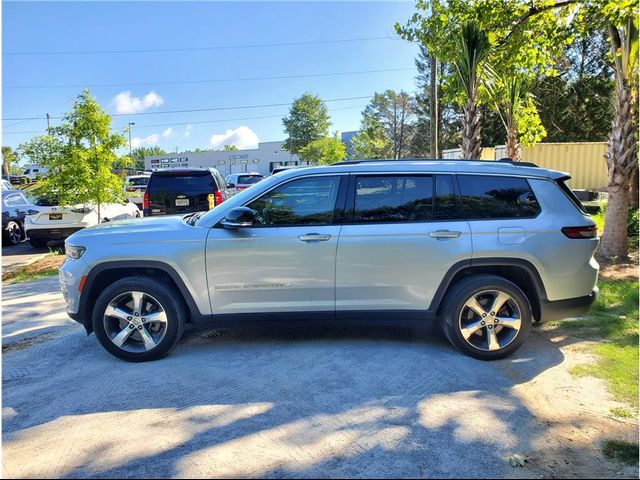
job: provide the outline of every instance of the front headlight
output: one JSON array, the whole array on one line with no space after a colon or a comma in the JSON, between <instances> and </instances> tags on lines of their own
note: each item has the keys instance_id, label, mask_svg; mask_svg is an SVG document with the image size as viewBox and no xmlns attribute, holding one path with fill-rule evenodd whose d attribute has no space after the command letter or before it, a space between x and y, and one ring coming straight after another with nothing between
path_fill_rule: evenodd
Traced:
<instances>
[{"instance_id":1,"label":"front headlight","mask_svg":"<svg viewBox=\"0 0 640 480\"><path fill-rule=\"evenodd\" d=\"M86 249L85 247L66 244L65 245L65 252L67 257L71 259L76 260L80 258L84 253Z\"/></svg>"}]
</instances>

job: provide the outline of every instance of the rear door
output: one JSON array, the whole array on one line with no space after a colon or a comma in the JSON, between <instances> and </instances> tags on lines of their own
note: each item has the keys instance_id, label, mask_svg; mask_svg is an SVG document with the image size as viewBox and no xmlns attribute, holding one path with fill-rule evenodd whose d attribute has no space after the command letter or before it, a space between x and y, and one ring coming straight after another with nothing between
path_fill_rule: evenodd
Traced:
<instances>
[{"instance_id":1,"label":"rear door","mask_svg":"<svg viewBox=\"0 0 640 480\"><path fill-rule=\"evenodd\" d=\"M468 260L471 255L471 239L469 224L458 217L453 175L421 175L412 173L387 175L352 175L348 197L351 207L347 222L343 227L338 244L336 268L336 302L337 316L352 317L358 312L370 316L375 310L387 316L400 313L424 317L434 295L449 268L461 260Z\"/></svg>"},{"instance_id":2,"label":"rear door","mask_svg":"<svg viewBox=\"0 0 640 480\"><path fill-rule=\"evenodd\" d=\"M178 172L156 172L151 176L147 189L149 201L149 212L145 211L145 215L163 215L182 214L210 210L210 194L212 200L216 189L212 173L208 171L180 171Z\"/></svg>"}]
</instances>

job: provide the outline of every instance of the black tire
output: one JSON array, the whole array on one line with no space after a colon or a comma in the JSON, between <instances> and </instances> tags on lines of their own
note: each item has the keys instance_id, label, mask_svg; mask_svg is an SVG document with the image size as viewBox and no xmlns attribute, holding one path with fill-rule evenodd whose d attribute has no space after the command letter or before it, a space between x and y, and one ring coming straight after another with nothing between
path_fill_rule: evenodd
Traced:
<instances>
[{"instance_id":1,"label":"black tire","mask_svg":"<svg viewBox=\"0 0 640 480\"><path fill-rule=\"evenodd\" d=\"M23 238L23 231L19 223L15 221L9 221L6 227L3 232L3 242L5 246L13 246L18 244Z\"/></svg>"},{"instance_id":2,"label":"black tire","mask_svg":"<svg viewBox=\"0 0 640 480\"><path fill-rule=\"evenodd\" d=\"M156 360L167 354L179 340L182 335L186 321L186 311L183 299L173 286L142 276L137 276L119 280L107 287L99 296L94 305L92 317L93 329L101 345L111 354L121 359L132 362L142 362ZM159 302L164 310L167 319L166 330L162 339L154 348L143 352L135 352L127 351L115 345L105 328L104 315L107 306L118 296L132 291L141 292L152 297Z\"/></svg>"},{"instance_id":3,"label":"black tire","mask_svg":"<svg viewBox=\"0 0 640 480\"><path fill-rule=\"evenodd\" d=\"M34 248L40 249L42 248L46 248L47 246L48 240L44 239L42 239L30 238L29 241L30 245Z\"/></svg>"},{"instance_id":4,"label":"black tire","mask_svg":"<svg viewBox=\"0 0 640 480\"><path fill-rule=\"evenodd\" d=\"M441 324L446 337L456 348L467 355L482 360L494 360L504 358L516 351L525 341L530 331L532 323L532 314L530 302L522 290L515 284L501 277L492 275L474 275L463 279L452 286L444 299L441 320ZM468 316L474 317L474 312L465 307L465 303L476 295L482 296L485 292L503 292L510 297L509 303L505 304L507 309L517 307L519 314L520 325L518 330L500 326L500 330L493 330L495 335L503 335L505 345L496 350L489 350L489 328L494 328L493 325L485 327L479 327L477 337L469 334L470 341L466 340L461 328L472 325L463 323L462 313ZM497 317L490 316L495 312L487 312L485 320ZM479 345L484 342L488 343L486 349ZM472 323L483 319L478 315ZM490 321L485 324L490 325Z\"/></svg>"}]
</instances>

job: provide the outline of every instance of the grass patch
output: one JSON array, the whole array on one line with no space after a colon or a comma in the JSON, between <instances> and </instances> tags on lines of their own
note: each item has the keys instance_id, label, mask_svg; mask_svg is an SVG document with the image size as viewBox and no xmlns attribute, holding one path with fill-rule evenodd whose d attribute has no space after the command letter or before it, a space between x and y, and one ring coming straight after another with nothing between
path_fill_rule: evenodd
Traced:
<instances>
[{"instance_id":1,"label":"grass patch","mask_svg":"<svg viewBox=\"0 0 640 480\"><path fill-rule=\"evenodd\" d=\"M11 284L44 278L45 277L57 275L60 267L65 259L65 255L53 252L43 258L20 268L9 272L2 276L2 280L4 284Z\"/></svg>"},{"instance_id":2,"label":"grass patch","mask_svg":"<svg viewBox=\"0 0 640 480\"><path fill-rule=\"evenodd\" d=\"M624 401L638 410L639 333L638 324L638 281L616 280L601 280L599 284L600 290L600 297L585 318L561 322L562 327L573 331L577 335L601 341L591 349L600 358L596 363L574 367L572 374L593 376L604 379L617 400Z\"/></svg>"},{"instance_id":3,"label":"grass patch","mask_svg":"<svg viewBox=\"0 0 640 480\"><path fill-rule=\"evenodd\" d=\"M616 440L608 440L603 443L602 450L604 456L609 459L619 461L629 465L638 465L639 447L638 443L627 442Z\"/></svg>"},{"instance_id":4,"label":"grass patch","mask_svg":"<svg viewBox=\"0 0 640 480\"><path fill-rule=\"evenodd\" d=\"M625 408L617 407L615 408L610 409L611 414L616 417L623 418L633 418L634 414Z\"/></svg>"}]
</instances>

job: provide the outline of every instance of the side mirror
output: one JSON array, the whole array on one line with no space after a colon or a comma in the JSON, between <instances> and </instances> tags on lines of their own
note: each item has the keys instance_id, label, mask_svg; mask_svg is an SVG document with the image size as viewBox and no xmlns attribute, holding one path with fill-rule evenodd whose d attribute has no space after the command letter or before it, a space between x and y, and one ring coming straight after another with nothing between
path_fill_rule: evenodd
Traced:
<instances>
[{"instance_id":1,"label":"side mirror","mask_svg":"<svg viewBox=\"0 0 640 480\"><path fill-rule=\"evenodd\" d=\"M235 188L236 185L232 183L228 183L227 186L227 188Z\"/></svg>"},{"instance_id":2,"label":"side mirror","mask_svg":"<svg viewBox=\"0 0 640 480\"><path fill-rule=\"evenodd\" d=\"M245 227L251 227L255 221L255 211L247 207L236 207L229 211L223 220L221 221L221 225L226 228L233 229Z\"/></svg>"}]
</instances>

